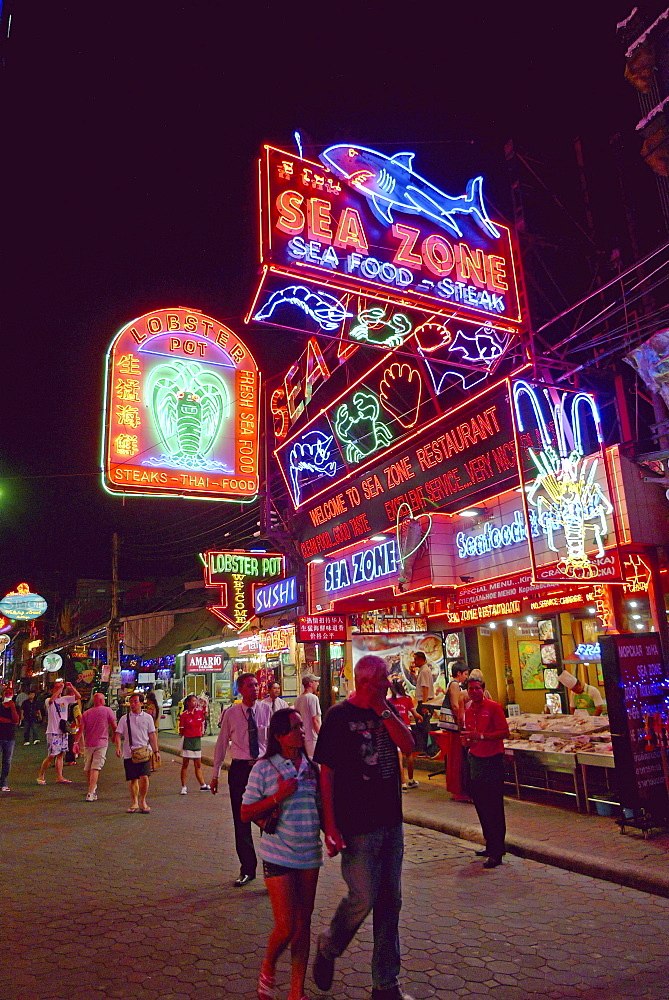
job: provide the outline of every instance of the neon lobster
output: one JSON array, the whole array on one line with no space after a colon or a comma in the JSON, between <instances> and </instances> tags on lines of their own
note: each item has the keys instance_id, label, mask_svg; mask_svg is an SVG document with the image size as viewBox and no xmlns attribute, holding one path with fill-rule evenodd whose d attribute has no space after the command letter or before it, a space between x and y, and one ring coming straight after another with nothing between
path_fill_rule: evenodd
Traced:
<instances>
[{"instance_id":1,"label":"neon lobster","mask_svg":"<svg viewBox=\"0 0 669 1000\"><path fill-rule=\"evenodd\" d=\"M527 450L538 471L536 479L526 489L528 503L536 509L539 523L546 533L549 548L561 556L558 562L559 573L572 578L588 579L599 575L599 569L586 552L586 533L591 530L597 550L596 559L604 556L603 538L608 534L607 516L613 512L612 504L595 480L599 463L598 457L584 458L580 412L584 405L592 416L600 446L603 440L600 419L594 399L586 393L563 393L555 404L551 401L548 389L543 392L550 406L557 442L557 450L552 443L536 389L525 381L514 384L513 394L519 429L524 430L520 408L521 395L527 395L532 406L543 447L543 451ZM555 535L562 530L565 544L558 546ZM573 446L568 447L567 438L573 439ZM568 417L565 405L571 400Z\"/></svg>"}]
</instances>

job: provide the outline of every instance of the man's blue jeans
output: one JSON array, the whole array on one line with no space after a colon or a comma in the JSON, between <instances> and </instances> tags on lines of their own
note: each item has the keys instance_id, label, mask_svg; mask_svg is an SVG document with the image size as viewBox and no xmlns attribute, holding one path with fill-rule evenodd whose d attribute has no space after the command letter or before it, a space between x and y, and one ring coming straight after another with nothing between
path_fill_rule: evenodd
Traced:
<instances>
[{"instance_id":1,"label":"man's blue jeans","mask_svg":"<svg viewBox=\"0 0 669 1000\"><path fill-rule=\"evenodd\" d=\"M2 761L0 772L0 787L5 786L8 779L15 742L14 738L9 740L0 740L0 753Z\"/></svg>"},{"instance_id":2,"label":"man's blue jeans","mask_svg":"<svg viewBox=\"0 0 669 1000\"><path fill-rule=\"evenodd\" d=\"M339 904L328 931L319 938L319 950L326 958L335 959L342 954L369 913L373 910L373 936L372 983L376 990L390 989L398 985L401 961L398 924L402 901L401 892L401 879L403 855L403 827L401 823L391 827L381 827L369 833L346 837L347 847L342 853L341 872L349 890L348 895Z\"/></svg>"}]
</instances>

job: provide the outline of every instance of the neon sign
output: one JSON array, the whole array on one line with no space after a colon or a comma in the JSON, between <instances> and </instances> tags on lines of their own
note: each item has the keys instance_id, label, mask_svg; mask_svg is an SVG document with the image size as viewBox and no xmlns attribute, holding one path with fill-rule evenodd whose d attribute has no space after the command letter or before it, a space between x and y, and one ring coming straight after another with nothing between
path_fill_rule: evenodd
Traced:
<instances>
[{"instance_id":1,"label":"neon sign","mask_svg":"<svg viewBox=\"0 0 669 1000\"><path fill-rule=\"evenodd\" d=\"M579 643L574 651L574 656L575 656L584 661L601 661L601 652L599 643L590 644L586 643Z\"/></svg>"},{"instance_id":2,"label":"neon sign","mask_svg":"<svg viewBox=\"0 0 669 1000\"><path fill-rule=\"evenodd\" d=\"M44 614L48 606L46 600L38 594L32 593L27 583L20 583L15 591L11 591L0 600L0 612L4 617L13 621L29 621L37 618Z\"/></svg>"},{"instance_id":3,"label":"neon sign","mask_svg":"<svg viewBox=\"0 0 669 1000\"><path fill-rule=\"evenodd\" d=\"M357 315L355 324L349 331L348 335L351 340L362 341L392 349L400 347L414 328L410 319L404 313L395 313L386 318L386 311L383 307L375 306L375 307L363 310Z\"/></svg>"},{"instance_id":4,"label":"neon sign","mask_svg":"<svg viewBox=\"0 0 669 1000\"><path fill-rule=\"evenodd\" d=\"M266 267L279 268L294 276L293 285L302 285L300 274L328 283L335 276L350 289L368 294L371 287L392 295L395 303L428 306L439 311L453 306L458 314L482 314L515 325L521 320L509 229L488 217L483 198L481 176L470 179L464 195L451 197L412 170L413 153L401 153L391 158L365 147L331 146L322 155L323 164L266 145L261 160L261 263ZM412 216L412 225L393 216Z\"/></svg>"},{"instance_id":5,"label":"neon sign","mask_svg":"<svg viewBox=\"0 0 669 1000\"><path fill-rule=\"evenodd\" d=\"M240 339L220 322L190 308L158 309L126 324L112 342L108 352L105 406L105 427L102 456L103 485L107 492L124 495L164 495L248 503L257 496L259 480L258 448L259 373L255 362Z\"/></svg>"},{"instance_id":6,"label":"neon sign","mask_svg":"<svg viewBox=\"0 0 669 1000\"><path fill-rule=\"evenodd\" d=\"M564 578L585 581L600 578L600 569L596 560L605 556L603 541L612 529L607 519L614 511L608 495L608 483L603 487L597 479L600 460L606 472L600 416L594 398L585 392L570 392L534 386L524 381L517 381L513 388L514 411L517 426L521 435L534 425L542 447L537 448L525 441L525 451L537 472L536 478L524 486L528 521L530 507L535 508L538 521L546 535L548 548L559 556L557 570ZM595 438L589 452L600 451L593 457L585 457L586 418ZM540 580L542 575L534 557L534 546L530 544L534 572ZM547 405L554 430L554 437L550 435L544 409ZM590 536L596 550L594 557L588 554L585 547ZM531 420L526 419L522 404L525 400L530 406Z\"/></svg>"},{"instance_id":7,"label":"neon sign","mask_svg":"<svg viewBox=\"0 0 669 1000\"><path fill-rule=\"evenodd\" d=\"M285 557L277 553L251 553L245 550L211 551L203 553L205 587L218 587L221 602L207 608L226 624L238 630L242 630L254 614L253 594L260 581L281 577L284 573Z\"/></svg>"},{"instance_id":8,"label":"neon sign","mask_svg":"<svg viewBox=\"0 0 669 1000\"><path fill-rule=\"evenodd\" d=\"M289 285L274 292L253 318L258 321L269 320L280 307L290 306L298 308L314 320L322 330L331 331L338 329L345 318L352 315L344 307L339 299L332 295L321 290L313 290L303 285Z\"/></svg>"},{"instance_id":9,"label":"neon sign","mask_svg":"<svg viewBox=\"0 0 669 1000\"><path fill-rule=\"evenodd\" d=\"M257 587L254 593L254 608L256 615L265 614L283 609L298 604L298 589L296 576L292 576L268 585Z\"/></svg>"},{"instance_id":10,"label":"neon sign","mask_svg":"<svg viewBox=\"0 0 669 1000\"><path fill-rule=\"evenodd\" d=\"M455 541L458 558L463 559L485 555L495 550L518 544L527 540L527 530L522 511L516 511L511 522L496 525L489 522L485 524L481 532L467 532L461 531L455 534ZM530 511L531 534L535 537L540 533L540 526L535 511Z\"/></svg>"},{"instance_id":11,"label":"neon sign","mask_svg":"<svg viewBox=\"0 0 669 1000\"><path fill-rule=\"evenodd\" d=\"M399 566L399 554L395 540L390 540L370 548L355 552L344 558L326 564L324 572L324 585L327 592L337 591L396 574Z\"/></svg>"},{"instance_id":12,"label":"neon sign","mask_svg":"<svg viewBox=\"0 0 669 1000\"><path fill-rule=\"evenodd\" d=\"M642 593L648 591L652 574L650 568L640 555L634 553L630 553L625 557L623 565L625 570L625 583L623 588L625 593Z\"/></svg>"},{"instance_id":13,"label":"neon sign","mask_svg":"<svg viewBox=\"0 0 669 1000\"><path fill-rule=\"evenodd\" d=\"M288 452L288 474L291 494L295 507L299 506L302 500L302 493L305 477L307 482L313 486L314 482L322 477L332 478L344 468L342 456L332 433L316 428L307 431L297 439Z\"/></svg>"},{"instance_id":14,"label":"neon sign","mask_svg":"<svg viewBox=\"0 0 669 1000\"><path fill-rule=\"evenodd\" d=\"M345 456L349 465L357 464L364 458L383 448L387 448L394 438L389 427L379 419L380 411L379 398L373 393L361 390L354 394L350 400L341 404L335 412L334 427L336 435L345 449Z\"/></svg>"}]
</instances>

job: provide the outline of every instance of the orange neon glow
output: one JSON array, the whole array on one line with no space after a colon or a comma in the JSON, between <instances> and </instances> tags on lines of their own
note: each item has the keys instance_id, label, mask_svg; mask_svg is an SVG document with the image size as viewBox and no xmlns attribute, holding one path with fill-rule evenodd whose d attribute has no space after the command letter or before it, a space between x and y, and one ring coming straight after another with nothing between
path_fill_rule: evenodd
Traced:
<instances>
[{"instance_id":1,"label":"orange neon glow","mask_svg":"<svg viewBox=\"0 0 669 1000\"><path fill-rule=\"evenodd\" d=\"M393 259L394 264L405 265L409 267L422 267L423 263L423 259L420 254L414 252L415 245L420 236L420 231L412 227L398 223L394 223L392 229L393 235L400 240L400 246Z\"/></svg>"},{"instance_id":2,"label":"orange neon glow","mask_svg":"<svg viewBox=\"0 0 669 1000\"><path fill-rule=\"evenodd\" d=\"M630 553L625 558L623 564L625 574L624 593L635 593L648 592L652 574L651 569L641 556L636 553Z\"/></svg>"},{"instance_id":3,"label":"orange neon glow","mask_svg":"<svg viewBox=\"0 0 669 1000\"><path fill-rule=\"evenodd\" d=\"M506 280L506 262L504 258L494 255L489 255L488 260L490 271L490 277L492 288L499 291L505 291L509 289L509 285ZM516 280L514 273L514 287Z\"/></svg>"},{"instance_id":4,"label":"orange neon glow","mask_svg":"<svg viewBox=\"0 0 669 1000\"><path fill-rule=\"evenodd\" d=\"M481 249L472 250L465 243L460 243L456 248L457 278L465 282L471 280L478 288L484 288L488 286L486 262L488 255L484 255Z\"/></svg>"},{"instance_id":5,"label":"orange neon glow","mask_svg":"<svg viewBox=\"0 0 669 1000\"><path fill-rule=\"evenodd\" d=\"M452 270L455 263L455 257L453 249L449 241L439 235L433 234L425 239L423 246L423 254L425 264L432 273L439 277L443 277L449 274Z\"/></svg>"},{"instance_id":6,"label":"orange neon glow","mask_svg":"<svg viewBox=\"0 0 669 1000\"><path fill-rule=\"evenodd\" d=\"M309 240L318 240L328 243L332 242L333 235L330 227L332 221L331 217L332 207L331 202L316 198L310 198L307 203L307 222L308 236Z\"/></svg>"},{"instance_id":7,"label":"orange neon glow","mask_svg":"<svg viewBox=\"0 0 669 1000\"><path fill-rule=\"evenodd\" d=\"M302 195L294 191L288 190L282 192L277 198L277 207L279 211L279 217L276 223L277 228L283 232L290 235L295 235L301 233L305 224L305 215L301 209L304 199Z\"/></svg>"},{"instance_id":8,"label":"orange neon glow","mask_svg":"<svg viewBox=\"0 0 669 1000\"><path fill-rule=\"evenodd\" d=\"M362 252L367 253L369 249L368 243L360 216L357 210L351 207L346 207L341 215L334 240L334 245L343 249L350 246Z\"/></svg>"},{"instance_id":9,"label":"orange neon glow","mask_svg":"<svg viewBox=\"0 0 669 1000\"><path fill-rule=\"evenodd\" d=\"M301 382L294 384L293 380L298 373L298 365L294 364L289 369L284 377L285 395L289 416L292 423L300 416L304 409L305 404L303 400L297 405L295 401L301 390Z\"/></svg>"},{"instance_id":10,"label":"orange neon glow","mask_svg":"<svg viewBox=\"0 0 669 1000\"><path fill-rule=\"evenodd\" d=\"M318 382L322 380L324 381L330 378L331 373L326 363L317 340L312 337L307 343L304 385L305 402L309 401Z\"/></svg>"},{"instance_id":11,"label":"orange neon glow","mask_svg":"<svg viewBox=\"0 0 669 1000\"><path fill-rule=\"evenodd\" d=\"M285 404L285 392L283 388L275 389L270 398L270 409L274 419L274 436L279 441L283 441L288 432L289 422L289 417L287 408Z\"/></svg>"},{"instance_id":12,"label":"orange neon glow","mask_svg":"<svg viewBox=\"0 0 669 1000\"><path fill-rule=\"evenodd\" d=\"M406 363L394 363L384 372L380 387L380 397L383 407L392 414L399 424L406 429L414 427L418 419L419 410L422 392L422 381L419 371ZM412 404L408 410L402 396L398 393L408 391L413 393Z\"/></svg>"}]
</instances>

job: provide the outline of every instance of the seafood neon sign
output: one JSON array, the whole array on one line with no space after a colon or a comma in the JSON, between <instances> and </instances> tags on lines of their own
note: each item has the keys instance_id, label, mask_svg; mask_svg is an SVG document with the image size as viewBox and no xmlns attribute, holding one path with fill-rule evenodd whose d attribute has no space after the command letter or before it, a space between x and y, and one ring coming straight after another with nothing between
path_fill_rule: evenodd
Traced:
<instances>
[{"instance_id":1,"label":"seafood neon sign","mask_svg":"<svg viewBox=\"0 0 669 1000\"><path fill-rule=\"evenodd\" d=\"M113 341L108 352L103 450L102 455L103 485L108 492L126 495L164 495L247 503L257 495L259 479L258 446L259 372L247 348L231 330L199 311L181 308L156 310L126 324Z\"/></svg>"},{"instance_id":2,"label":"seafood neon sign","mask_svg":"<svg viewBox=\"0 0 669 1000\"><path fill-rule=\"evenodd\" d=\"M565 579L585 581L599 579L602 574L596 560L604 558L604 541L612 535L615 539L614 510L609 496L600 416L593 396L584 392L570 392L532 385L524 380L513 385L514 413L521 446L536 471L535 479L524 484L527 521L532 509L545 536L548 549L558 555L557 571ZM536 560L536 546L530 530L528 534L534 574L537 580L546 578ZM594 436L589 447L586 443L586 424ZM533 430L541 443L539 448L530 443ZM532 418L527 419L527 403Z\"/></svg>"}]
</instances>

